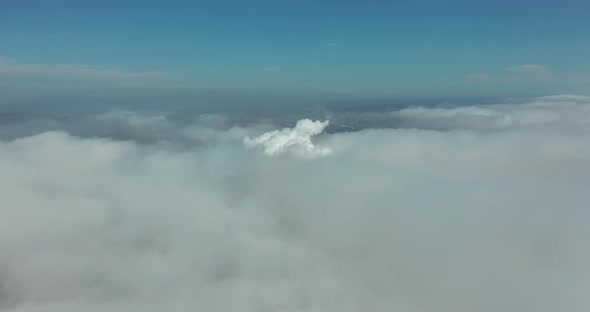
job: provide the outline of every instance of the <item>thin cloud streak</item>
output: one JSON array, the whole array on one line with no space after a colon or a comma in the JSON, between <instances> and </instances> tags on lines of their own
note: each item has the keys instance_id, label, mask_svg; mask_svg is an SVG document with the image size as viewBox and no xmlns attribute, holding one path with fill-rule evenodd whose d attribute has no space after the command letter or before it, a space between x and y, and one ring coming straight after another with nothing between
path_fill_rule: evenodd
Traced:
<instances>
[{"instance_id":1,"label":"thin cloud streak","mask_svg":"<svg viewBox=\"0 0 590 312\"><path fill-rule=\"evenodd\" d=\"M509 67L505 68L506 71L513 72L518 72L539 73L543 73L548 71L548 70L545 66L532 64L526 64L528 65L524 65L513 67Z\"/></svg>"},{"instance_id":2,"label":"thin cloud streak","mask_svg":"<svg viewBox=\"0 0 590 312\"><path fill-rule=\"evenodd\" d=\"M139 72L127 71L115 68L109 68L76 64L57 64L27 63L15 61L4 58L0 58L0 75L7 76L30 78L85 78L108 79L159 79L168 77L167 72L157 71L149 71Z\"/></svg>"},{"instance_id":3,"label":"thin cloud streak","mask_svg":"<svg viewBox=\"0 0 590 312\"><path fill-rule=\"evenodd\" d=\"M284 69L283 67L279 66L268 66L270 67L266 67L260 68L260 71L270 72L275 71L280 71Z\"/></svg>"}]
</instances>

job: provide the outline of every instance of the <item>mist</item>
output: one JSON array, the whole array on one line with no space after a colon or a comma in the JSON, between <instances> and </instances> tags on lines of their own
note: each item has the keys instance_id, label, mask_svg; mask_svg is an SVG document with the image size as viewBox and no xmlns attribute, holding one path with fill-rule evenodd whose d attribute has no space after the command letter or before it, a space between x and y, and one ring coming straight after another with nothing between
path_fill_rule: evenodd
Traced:
<instances>
[{"instance_id":1,"label":"mist","mask_svg":"<svg viewBox=\"0 0 590 312\"><path fill-rule=\"evenodd\" d=\"M590 174L590 97L562 95L469 105L411 106L380 112L331 112L330 126L363 119L363 130L325 133L328 120L303 120L295 124L273 122L272 118L240 120L222 113L189 115L181 118L166 111L131 109L89 112L68 118L24 117L0 125L0 310L13 312L92 311L356 311L450 312L553 311L587 312L590 308L590 218L588 185Z\"/></svg>"}]
</instances>

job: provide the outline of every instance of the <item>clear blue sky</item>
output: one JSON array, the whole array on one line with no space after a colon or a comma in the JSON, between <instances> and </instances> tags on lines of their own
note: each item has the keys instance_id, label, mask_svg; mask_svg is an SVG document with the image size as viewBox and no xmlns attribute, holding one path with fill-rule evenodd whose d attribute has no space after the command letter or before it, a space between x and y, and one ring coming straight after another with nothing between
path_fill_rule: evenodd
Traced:
<instances>
[{"instance_id":1,"label":"clear blue sky","mask_svg":"<svg viewBox=\"0 0 590 312\"><path fill-rule=\"evenodd\" d=\"M94 80L101 84L117 83L117 79L151 85L180 85L186 87L205 88L339 92L400 95L463 95L569 93L587 94L590 90L590 1L582 0L354 0L168 0L70 0L0 0L0 83L25 86L41 81L72 86L71 81Z\"/></svg>"}]
</instances>

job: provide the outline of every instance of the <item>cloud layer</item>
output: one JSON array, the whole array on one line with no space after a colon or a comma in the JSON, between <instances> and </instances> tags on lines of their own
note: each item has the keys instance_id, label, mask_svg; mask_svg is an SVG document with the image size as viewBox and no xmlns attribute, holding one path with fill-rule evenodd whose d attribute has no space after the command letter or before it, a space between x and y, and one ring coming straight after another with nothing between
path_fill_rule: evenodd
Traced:
<instances>
[{"instance_id":1,"label":"cloud layer","mask_svg":"<svg viewBox=\"0 0 590 312\"><path fill-rule=\"evenodd\" d=\"M479 131L496 131L516 128L542 130L557 130L587 131L590 127L590 97L566 95L557 95L537 98L527 103L511 104L499 104L437 108L411 107L392 112L390 116L399 122L398 126L443 130L458 129L471 129Z\"/></svg>"},{"instance_id":2,"label":"cloud layer","mask_svg":"<svg viewBox=\"0 0 590 312\"><path fill-rule=\"evenodd\" d=\"M182 125L162 115L122 112L57 123L64 131L50 131L0 142L0 309L9 312L98 311L413 311L493 312L500 311L559 311L586 312L590 307L590 238L587 182L590 175L589 102L587 97L559 96L533 99L527 103L449 108L416 108L388 113L387 118L393 118L410 129L372 129L312 137L322 131L328 122L301 121L292 129L269 131L264 127L221 127L209 118ZM244 147L244 137L266 149L279 146L283 156ZM332 152L325 157L301 157L301 150L316 150L319 146Z\"/></svg>"}]
</instances>

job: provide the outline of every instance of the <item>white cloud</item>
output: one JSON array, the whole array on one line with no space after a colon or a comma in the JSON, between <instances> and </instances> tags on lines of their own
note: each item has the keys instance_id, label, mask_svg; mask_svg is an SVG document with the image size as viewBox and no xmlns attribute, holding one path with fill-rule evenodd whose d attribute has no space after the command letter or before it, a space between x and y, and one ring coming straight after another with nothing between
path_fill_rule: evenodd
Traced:
<instances>
[{"instance_id":1,"label":"white cloud","mask_svg":"<svg viewBox=\"0 0 590 312\"><path fill-rule=\"evenodd\" d=\"M587 183L590 172L589 124L588 97L562 96L532 99L529 103L498 106L475 105L461 110L425 109L400 115L405 118L430 120L414 129L378 129L318 136L313 145L332 150L331 156L305 160L297 157L257 157L263 152L243 147L242 138L261 131L235 127L226 131L204 126L200 122L181 127L164 115L122 112L94 117L85 136L53 131L0 143L0 310L9 312L132 311L378 311L531 312L552 311L587 312L590 305L587 293L590 282L590 237ZM489 128L477 123L482 116L488 124L509 114L524 122L505 127ZM108 127L121 124L126 140L93 137ZM438 119L452 118L459 125L448 131L436 131ZM134 142L135 130L147 135Z\"/></svg>"},{"instance_id":2,"label":"white cloud","mask_svg":"<svg viewBox=\"0 0 590 312\"><path fill-rule=\"evenodd\" d=\"M528 65L524 65L513 67L509 67L505 68L506 71L515 72L523 72L538 73L542 73L548 71L548 70L545 66L532 64L526 64Z\"/></svg>"},{"instance_id":3,"label":"white cloud","mask_svg":"<svg viewBox=\"0 0 590 312\"><path fill-rule=\"evenodd\" d=\"M331 151L327 149L315 146L311 141L311 137L318 135L328 126L329 120L323 122L319 121L312 121L308 119L304 119L297 122L294 128L285 128L280 131L278 130L267 132L255 138L244 137L244 144L248 147L252 148L259 147L263 147L266 154L270 156L275 155L279 155L289 151L306 158L311 158L328 155Z\"/></svg>"}]
</instances>

